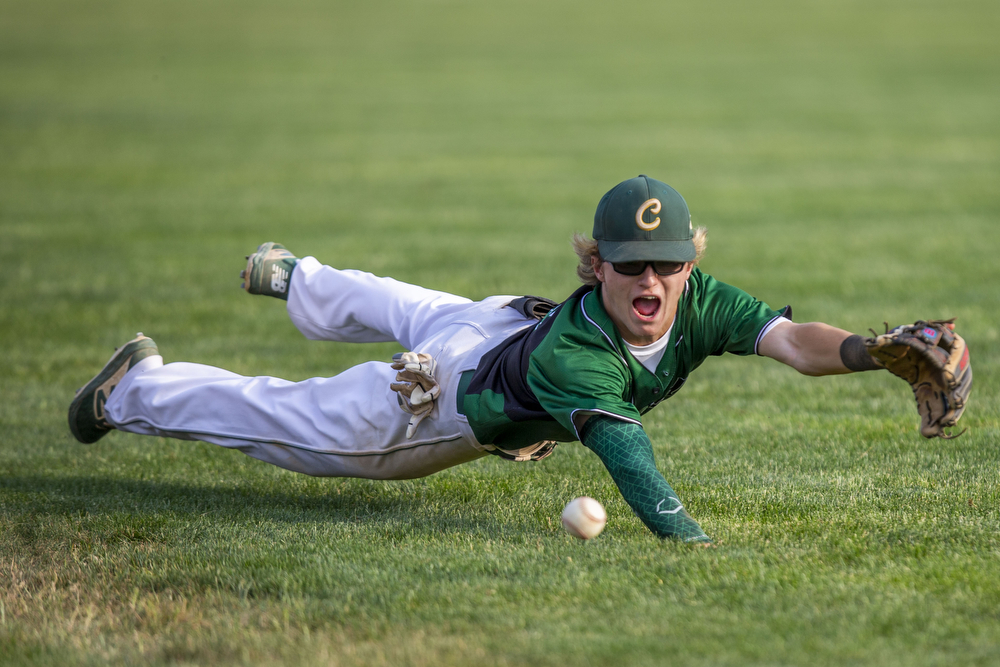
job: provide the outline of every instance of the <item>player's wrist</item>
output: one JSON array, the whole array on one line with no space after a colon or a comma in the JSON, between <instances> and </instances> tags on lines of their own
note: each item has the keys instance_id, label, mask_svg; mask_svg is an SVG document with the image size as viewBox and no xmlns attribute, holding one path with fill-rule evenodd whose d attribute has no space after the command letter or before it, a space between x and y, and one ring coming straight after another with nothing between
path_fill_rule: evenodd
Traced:
<instances>
[{"instance_id":1,"label":"player's wrist","mask_svg":"<svg viewBox=\"0 0 1000 667\"><path fill-rule=\"evenodd\" d=\"M884 369L882 363L870 354L862 336L854 334L850 336L843 341L840 347L840 353L841 361L848 370L855 372L867 371Z\"/></svg>"}]
</instances>

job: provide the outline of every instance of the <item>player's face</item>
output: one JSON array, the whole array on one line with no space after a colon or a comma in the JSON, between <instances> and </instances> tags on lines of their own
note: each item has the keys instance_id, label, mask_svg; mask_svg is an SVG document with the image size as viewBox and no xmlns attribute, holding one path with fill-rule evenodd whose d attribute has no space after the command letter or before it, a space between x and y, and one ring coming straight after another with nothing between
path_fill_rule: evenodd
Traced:
<instances>
[{"instance_id":1,"label":"player's face","mask_svg":"<svg viewBox=\"0 0 1000 667\"><path fill-rule=\"evenodd\" d=\"M678 301L684 292L685 283L693 270L693 263L687 262L680 272L664 276L658 275L651 264L646 265L642 273L634 276L624 275L616 271L611 263L592 258L596 277L602 284L602 296L603 304L623 339L634 345L646 345L654 343L666 333L673 321Z\"/></svg>"}]
</instances>

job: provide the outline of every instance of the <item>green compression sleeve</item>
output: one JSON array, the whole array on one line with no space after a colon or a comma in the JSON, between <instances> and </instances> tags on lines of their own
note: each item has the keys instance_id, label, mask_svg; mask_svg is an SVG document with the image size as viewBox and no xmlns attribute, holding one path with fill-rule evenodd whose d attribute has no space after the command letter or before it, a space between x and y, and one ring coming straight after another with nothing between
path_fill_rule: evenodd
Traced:
<instances>
[{"instance_id":1,"label":"green compression sleeve","mask_svg":"<svg viewBox=\"0 0 1000 667\"><path fill-rule=\"evenodd\" d=\"M676 494L655 466L651 442L641 426L601 415L595 415L588 419L581 434L581 442L598 455L608 470L627 503L648 528L659 536L678 538L685 541L710 541L698 523L691 518L678 499Z\"/></svg>"}]
</instances>

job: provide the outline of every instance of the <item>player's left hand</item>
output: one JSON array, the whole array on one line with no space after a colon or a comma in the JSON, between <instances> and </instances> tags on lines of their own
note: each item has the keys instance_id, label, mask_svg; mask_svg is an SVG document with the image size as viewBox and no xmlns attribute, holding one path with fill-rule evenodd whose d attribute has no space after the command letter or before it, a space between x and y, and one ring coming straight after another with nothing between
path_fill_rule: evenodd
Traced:
<instances>
[{"instance_id":1,"label":"player's left hand","mask_svg":"<svg viewBox=\"0 0 1000 667\"><path fill-rule=\"evenodd\" d=\"M945 430L954 426L964 411L972 385L972 375L969 351L963 338L954 332L954 319L946 320L918 321L912 325L902 325L885 333L864 340L870 354L884 365L886 369L908 382L913 390L921 419L920 430L925 438L939 437L947 439L957 437L963 433L951 434Z\"/></svg>"}]
</instances>

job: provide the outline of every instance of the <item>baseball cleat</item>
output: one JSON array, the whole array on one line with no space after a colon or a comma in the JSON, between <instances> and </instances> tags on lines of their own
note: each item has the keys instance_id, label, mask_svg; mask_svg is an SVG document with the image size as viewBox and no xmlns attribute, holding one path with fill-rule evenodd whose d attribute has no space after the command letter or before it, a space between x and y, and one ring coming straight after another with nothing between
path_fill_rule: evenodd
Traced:
<instances>
[{"instance_id":1,"label":"baseball cleat","mask_svg":"<svg viewBox=\"0 0 1000 667\"><path fill-rule=\"evenodd\" d=\"M299 260L280 244L269 242L260 245L253 254L247 256L247 266L239 275L245 282L240 286L251 294L260 294L287 300L291 274Z\"/></svg>"},{"instance_id":2,"label":"baseball cleat","mask_svg":"<svg viewBox=\"0 0 1000 667\"><path fill-rule=\"evenodd\" d=\"M128 371L143 359L159 354L155 341L140 333L132 340L117 349L101 371L83 387L77 391L69 409L68 418L70 430L76 439L82 443L89 444L97 441L113 428L106 420L104 406L109 396Z\"/></svg>"}]
</instances>

